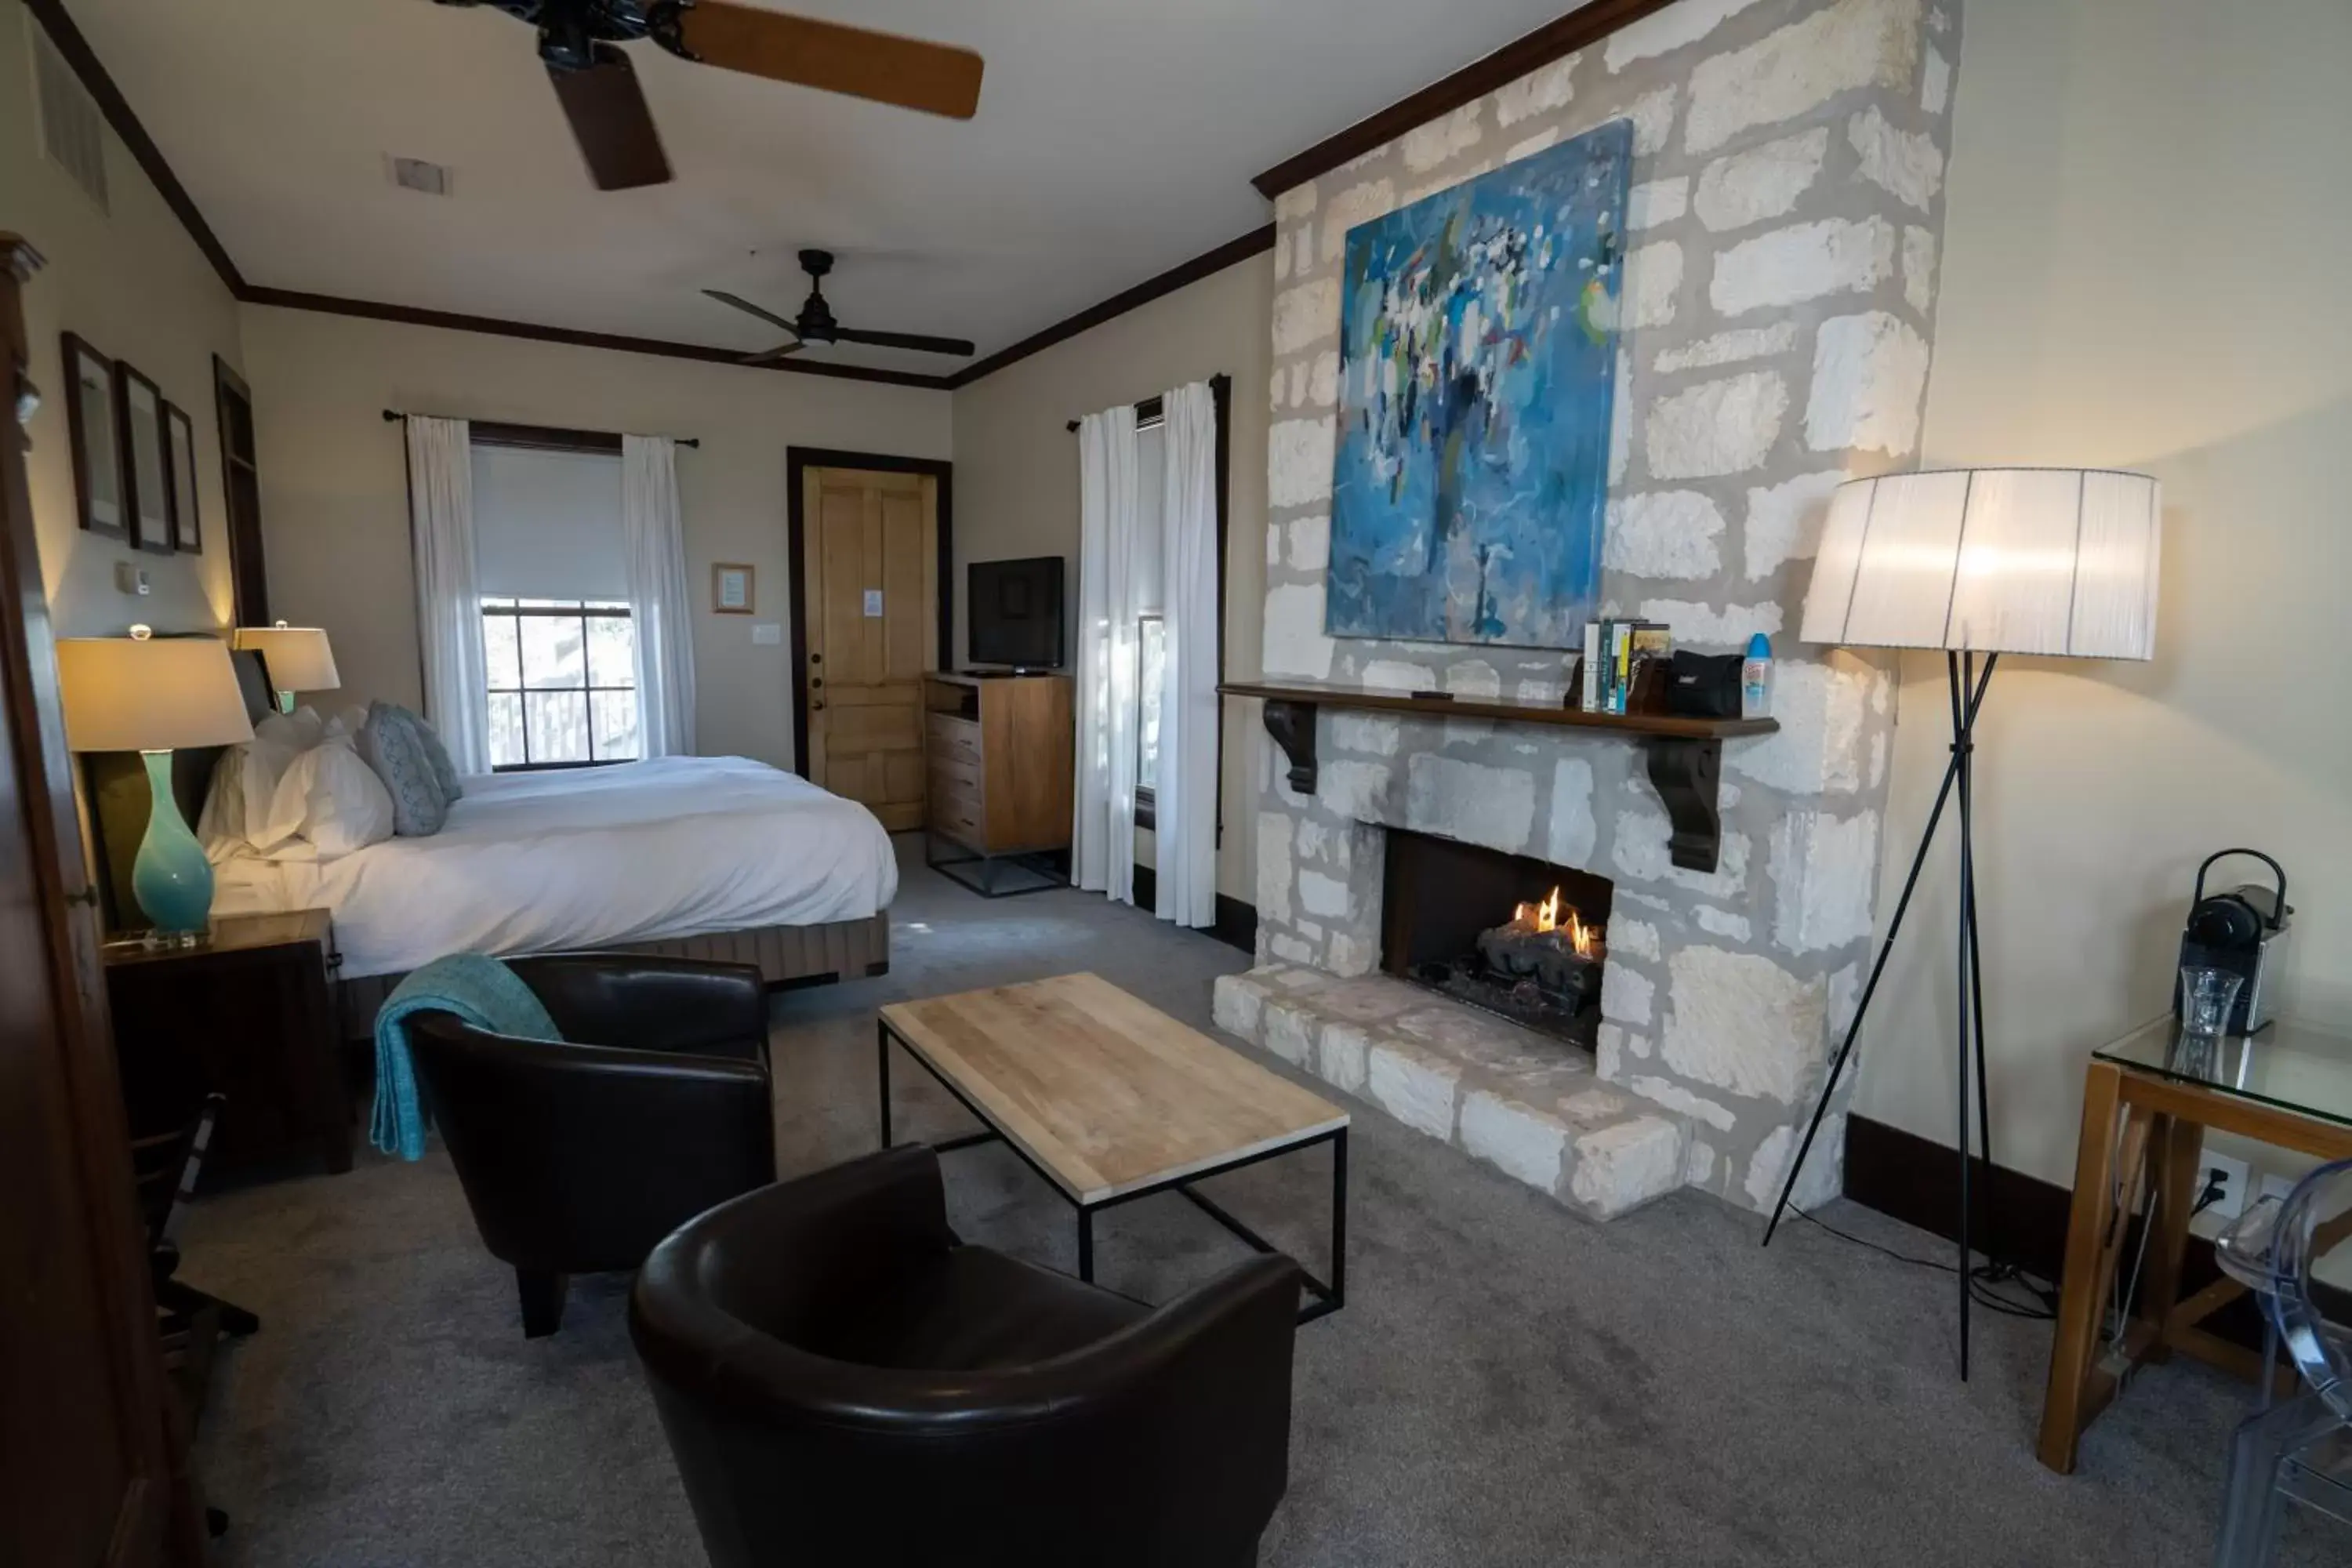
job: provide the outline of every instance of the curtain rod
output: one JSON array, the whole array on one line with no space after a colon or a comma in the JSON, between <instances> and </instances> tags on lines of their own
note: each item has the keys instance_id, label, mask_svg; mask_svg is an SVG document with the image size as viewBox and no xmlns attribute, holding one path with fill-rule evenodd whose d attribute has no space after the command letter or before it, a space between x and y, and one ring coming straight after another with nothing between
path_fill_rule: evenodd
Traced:
<instances>
[{"instance_id":1,"label":"curtain rod","mask_svg":"<svg viewBox=\"0 0 2352 1568\"><path fill-rule=\"evenodd\" d=\"M1156 395L1134 405L1139 419L1163 416L1163 395ZM1224 402L1230 395L1231 376L1223 372L1208 378L1213 399L1220 403ZM1082 426L1078 419L1066 421L1066 430L1075 434Z\"/></svg>"},{"instance_id":2,"label":"curtain rod","mask_svg":"<svg viewBox=\"0 0 2352 1568\"><path fill-rule=\"evenodd\" d=\"M470 421L476 429L491 433L494 444L500 435L512 438L507 444L546 446L587 450L619 450L622 438L618 434L544 426L509 422ZM411 416L387 407L381 412L385 422L402 422ZM692 437L675 437L676 445L699 449L699 439Z\"/></svg>"}]
</instances>

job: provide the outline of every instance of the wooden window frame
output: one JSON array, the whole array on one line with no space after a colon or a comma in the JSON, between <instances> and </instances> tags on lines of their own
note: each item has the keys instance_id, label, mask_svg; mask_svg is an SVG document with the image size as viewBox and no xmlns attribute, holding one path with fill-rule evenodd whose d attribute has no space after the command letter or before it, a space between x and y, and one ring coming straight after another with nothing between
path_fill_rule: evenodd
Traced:
<instances>
[{"instance_id":1,"label":"wooden window frame","mask_svg":"<svg viewBox=\"0 0 2352 1568\"><path fill-rule=\"evenodd\" d=\"M1217 676L1221 683L1224 675L1224 647L1228 595L1230 433L1231 376L1222 374L1210 378L1214 422L1214 472L1216 563ZM1156 791L1138 784L1135 800L1135 826L1156 833ZM1134 405L1139 429L1164 423L1164 399L1155 395ZM1219 725L1217 763L1218 797L1216 837L1222 841L1223 804L1222 729ZM1141 775L1141 733L1139 712L1137 774ZM1142 655L1139 637L1138 648L1139 665Z\"/></svg>"}]
</instances>

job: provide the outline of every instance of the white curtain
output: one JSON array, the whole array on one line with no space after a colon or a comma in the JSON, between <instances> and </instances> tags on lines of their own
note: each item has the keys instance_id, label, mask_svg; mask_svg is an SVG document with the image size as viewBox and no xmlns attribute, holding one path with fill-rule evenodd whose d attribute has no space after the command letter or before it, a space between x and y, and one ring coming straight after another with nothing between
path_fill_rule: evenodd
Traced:
<instances>
[{"instance_id":1,"label":"white curtain","mask_svg":"<svg viewBox=\"0 0 2352 1568\"><path fill-rule=\"evenodd\" d=\"M623 438L622 516L628 594L635 632L635 668L641 757L694 754L696 692L691 633L691 604L684 557L674 442L671 438L629 435Z\"/></svg>"},{"instance_id":2,"label":"white curtain","mask_svg":"<svg viewBox=\"0 0 2352 1568\"><path fill-rule=\"evenodd\" d=\"M474 531L470 431L467 421L410 415L405 421L413 542L426 717L437 730L459 773L489 773L487 675Z\"/></svg>"},{"instance_id":3,"label":"white curtain","mask_svg":"<svg viewBox=\"0 0 2352 1568\"><path fill-rule=\"evenodd\" d=\"M1164 653L1155 810L1157 874L1156 913L1189 928L1213 925L1216 918L1215 859L1219 748L1217 525L1214 472L1216 421L1211 387L1197 382L1165 393L1161 526Z\"/></svg>"},{"instance_id":4,"label":"white curtain","mask_svg":"<svg viewBox=\"0 0 2352 1568\"><path fill-rule=\"evenodd\" d=\"M1081 495L1077 671L1078 729L1075 786L1074 871L1078 888L1105 892L1113 901L1132 902L1139 646L1137 609L1136 540L1138 500L1136 420L1132 406L1121 405L1083 417L1079 432Z\"/></svg>"}]
</instances>

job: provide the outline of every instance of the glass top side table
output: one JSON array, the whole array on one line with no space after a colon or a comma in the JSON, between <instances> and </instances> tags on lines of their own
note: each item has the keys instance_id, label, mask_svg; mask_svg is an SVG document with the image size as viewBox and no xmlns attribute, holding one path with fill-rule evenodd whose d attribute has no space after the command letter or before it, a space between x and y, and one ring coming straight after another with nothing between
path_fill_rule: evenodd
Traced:
<instances>
[{"instance_id":1,"label":"glass top side table","mask_svg":"<svg viewBox=\"0 0 2352 1568\"><path fill-rule=\"evenodd\" d=\"M2258 1355L2204 1331L2202 1321L2246 1289L2226 1277L2182 1301L2178 1289L2200 1182L2205 1131L2224 1131L2326 1160L2352 1158L2352 1028L2280 1019L2252 1037L2227 1037L2217 1046L2184 1038L2170 1016L2151 1020L2094 1051L2088 1063L2060 1305L2037 1452L2045 1466L2064 1475L2074 1469L2082 1430L2115 1398L2134 1368L2179 1351L2252 1378L2264 1374ZM2122 1263L2133 1213L2146 1213L2150 1228L2132 1321L2118 1339L2103 1342L2101 1329Z\"/></svg>"}]
</instances>

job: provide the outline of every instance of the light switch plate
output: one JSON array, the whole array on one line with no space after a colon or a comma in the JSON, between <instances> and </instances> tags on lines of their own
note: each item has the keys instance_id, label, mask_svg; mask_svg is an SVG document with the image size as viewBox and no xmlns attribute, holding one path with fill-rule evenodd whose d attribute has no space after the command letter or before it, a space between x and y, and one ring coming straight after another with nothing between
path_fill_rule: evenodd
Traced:
<instances>
[{"instance_id":1,"label":"light switch plate","mask_svg":"<svg viewBox=\"0 0 2352 1568\"><path fill-rule=\"evenodd\" d=\"M782 639L780 623L755 623L751 628L751 641L757 646L779 646Z\"/></svg>"},{"instance_id":2,"label":"light switch plate","mask_svg":"<svg viewBox=\"0 0 2352 1568\"><path fill-rule=\"evenodd\" d=\"M877 618L884 616L883 599L883 589L866 589L864 593L864 617Z\"/></svg>"},{"instance_id":3,"label":"light switch plate","mask_svg":"<svg viewBox=\"0 0 2352 1568\"><path fill-rule=\"evenodd\" d=\"M115 563L115 575L119 592L143 596L151 594L151 583L147 570L132 562L121 561Z\"/></svg>"}]
</instances>

